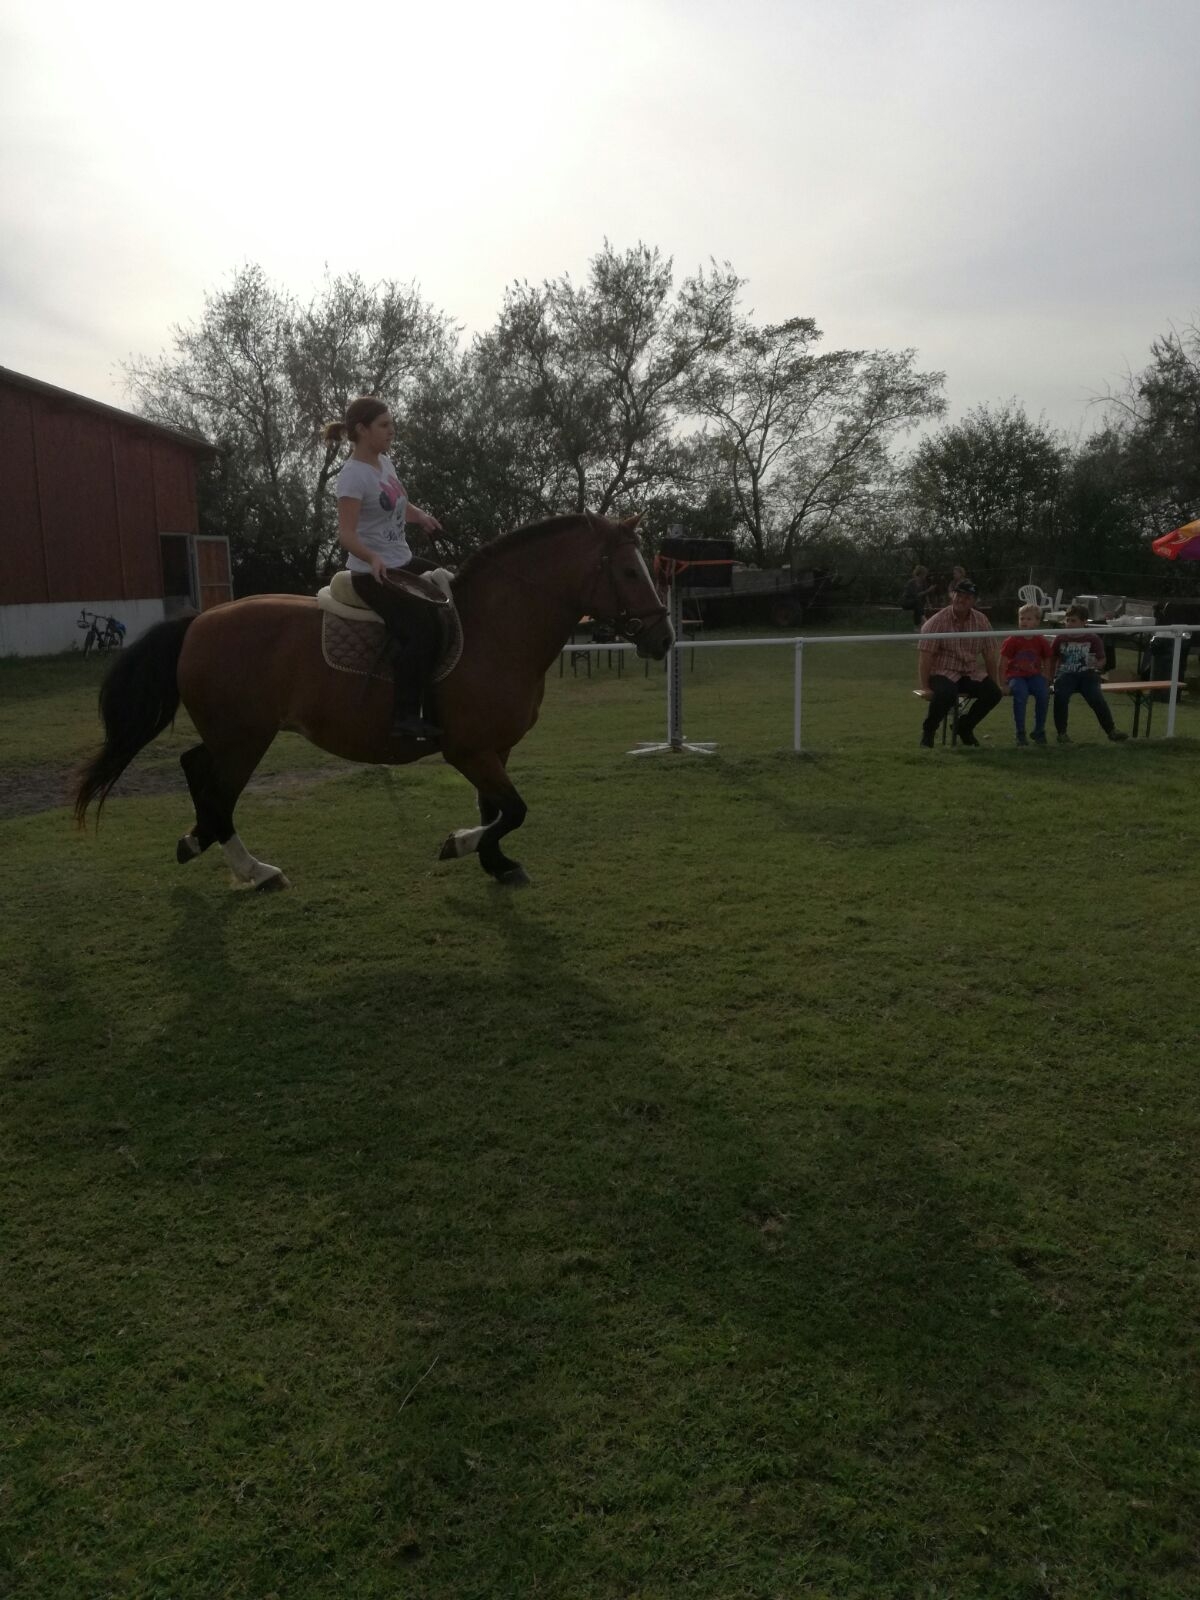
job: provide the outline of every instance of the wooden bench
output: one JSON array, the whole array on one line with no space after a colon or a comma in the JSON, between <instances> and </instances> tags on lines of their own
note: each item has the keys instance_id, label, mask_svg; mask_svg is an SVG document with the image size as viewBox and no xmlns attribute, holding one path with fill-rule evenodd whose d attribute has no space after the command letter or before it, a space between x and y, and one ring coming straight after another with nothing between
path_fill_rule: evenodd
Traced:
<instances>
[{"instance_id":1,"label":"wooden bench","mask_svg":"<svg viewBox=\"0 0 1200 1600\"><path fill-rule=\"evenodd\" d=\"M1134 712L1131 737L1138 738L1143 703L1146 709L1145 738L1150 736L1154 700L1152 691L1169 691L1172 686L1171 680L1101 681L1101 689L1106 694L1127 694L1133 697ZM1053 694L1053 683L1049 686Z\"/></svg>"},{"instance_id":2,"label":"wooden bench","mask_svg":"<svg viewBox=\"0 0 1200 1600\"><path fill-rule=\"evenodd\" d=\"M1145 738L1150 736L1154 700L1152 691L1169 691L1172 687L1172 680L1137 680L1116 682L1102 682L1102 691L1107 694L1130 694L1133 698L1134 709L1132 737L1138 737L1142 706L1146 706Z\"/></svg>"},{"instance_id":3,"label":"wooden bench","mask_svg":"<svg viewBox=\"0 0 1200 1600\"><path fill-rule=\"evenodd\" d=\"M1145 729L1144 737L1150 737L1155 691L1169 691L1172 686L1171 680L1144 680L1109 682L1102 680L1101 688L1105 694L1126 694L1132 696L1134 708L1132 737L1138 738L1143 704L1146 710ZM966 697L958 697L942 725L942 744L946 743L947 729L949 726L952 744L957 742L958 722ZM927 703L931 697L930 692L914 688L913 695ZM1053 694L1053 683L1049 688Z\"/></svg>"}]
</instances>

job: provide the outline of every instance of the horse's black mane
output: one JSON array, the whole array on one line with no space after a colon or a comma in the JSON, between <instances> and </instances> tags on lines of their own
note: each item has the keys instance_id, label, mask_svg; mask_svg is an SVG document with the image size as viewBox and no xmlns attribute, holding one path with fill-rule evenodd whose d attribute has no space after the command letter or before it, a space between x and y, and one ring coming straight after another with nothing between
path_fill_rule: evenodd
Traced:
<instances>
[{"instance_id":1,"label":"horse's black mane","mask_svg":"<svg viewBox=\"0 0 1200 1600\"><path fill-rule=\"evenodd\" d=\"M494 560L516 549L587 522L587 513L574 513L557 516L524 526L501 535L490 541L471 554L457 571L456 582L472 578L483 568L490 566Z\"/></svg>"}]
</instances>

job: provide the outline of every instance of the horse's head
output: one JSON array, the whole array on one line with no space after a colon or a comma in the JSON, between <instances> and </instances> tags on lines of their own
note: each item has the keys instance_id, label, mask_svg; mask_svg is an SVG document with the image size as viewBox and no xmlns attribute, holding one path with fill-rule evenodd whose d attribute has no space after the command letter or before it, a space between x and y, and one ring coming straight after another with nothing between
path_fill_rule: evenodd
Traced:
<instances>
[{"instance_id":1,"label":"horse's head","mask_svg":"<svg viewBox=\"0 0 1200 1600\"><path fill-rule=\"evenodd\" d=\"M635 537L640 515L615 522L589 514L587 523L598 536L600 551L586 608L592 616L635 645L637 655L661 661L675 641L666 606L654 584Z\"/></svg>"}]
</instances>

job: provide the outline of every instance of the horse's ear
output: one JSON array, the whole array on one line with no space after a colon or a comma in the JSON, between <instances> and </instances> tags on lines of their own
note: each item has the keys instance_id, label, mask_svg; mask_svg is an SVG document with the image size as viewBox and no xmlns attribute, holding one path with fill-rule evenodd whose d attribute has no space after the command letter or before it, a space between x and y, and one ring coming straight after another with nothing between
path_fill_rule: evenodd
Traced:
<instances>
[{"instance_id":1,"label":"horse's ear","mask_svg":"<svg viewBox=\"0 0 1200 1600\"><path fill-rule=\"evenodd\" d=\"M642 520L643 513L638 513L621 520L620 525L621 528L631 533L637 529Z\"/></svg>"}]
</instances>

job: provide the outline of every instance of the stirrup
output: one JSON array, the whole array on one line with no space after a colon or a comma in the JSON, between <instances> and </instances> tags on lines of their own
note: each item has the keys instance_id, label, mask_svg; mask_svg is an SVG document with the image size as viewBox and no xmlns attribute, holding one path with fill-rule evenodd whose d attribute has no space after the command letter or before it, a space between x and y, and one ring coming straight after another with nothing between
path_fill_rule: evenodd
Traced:
<instances>
[{"instance_id":1,"label":"stirrup","mask_svg":"<svg viewBox=\"0 0 1200 1600\"><path fill-rule=\"evenodd\" d=\"M441 739L441 730L434 724L429 722L415 711L397 713L393 718L390 730L391 737L425 739Z\"/></svg>"}]
</instances>

